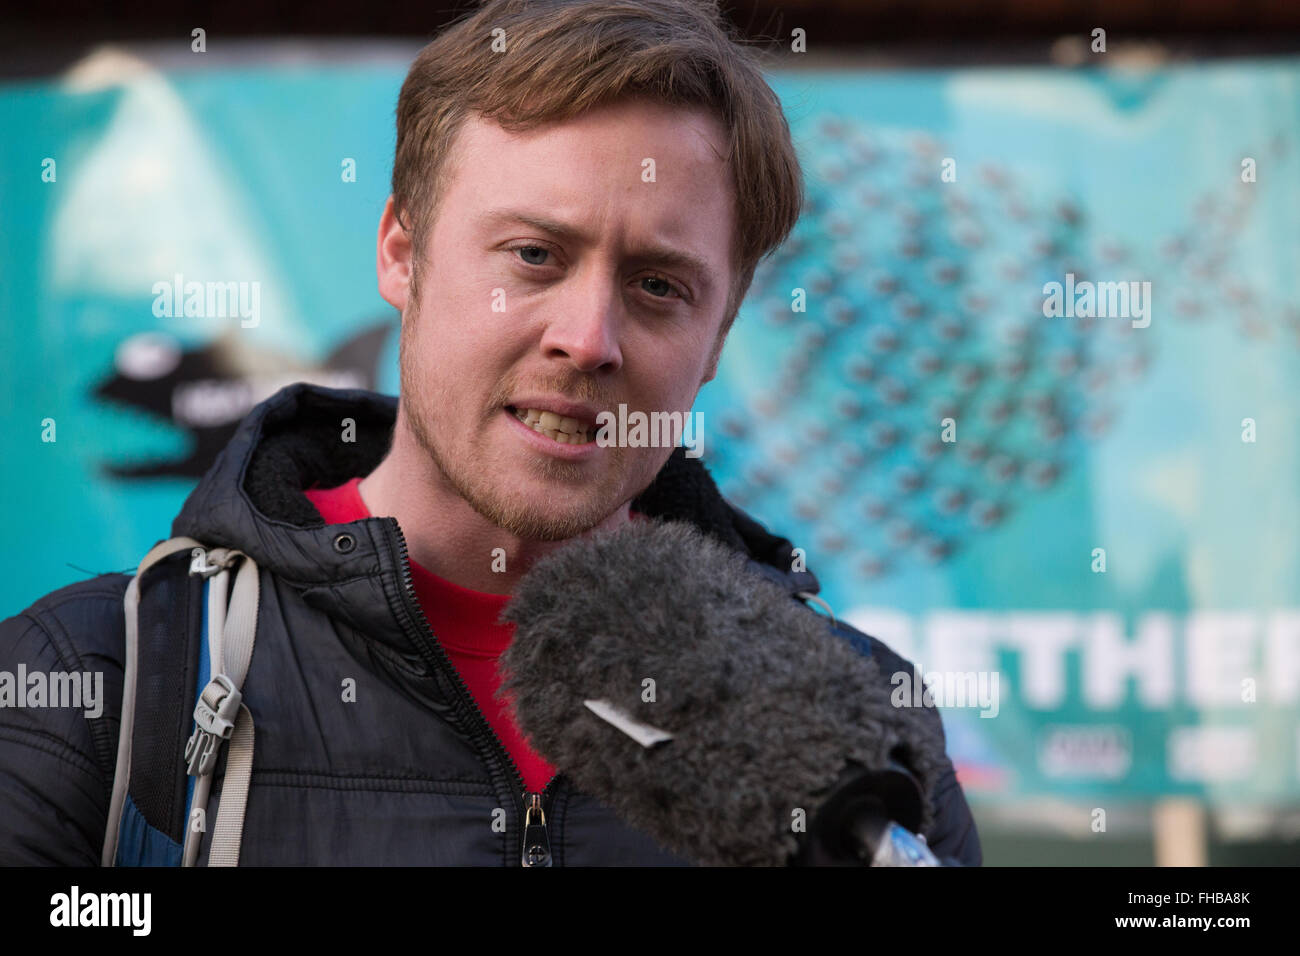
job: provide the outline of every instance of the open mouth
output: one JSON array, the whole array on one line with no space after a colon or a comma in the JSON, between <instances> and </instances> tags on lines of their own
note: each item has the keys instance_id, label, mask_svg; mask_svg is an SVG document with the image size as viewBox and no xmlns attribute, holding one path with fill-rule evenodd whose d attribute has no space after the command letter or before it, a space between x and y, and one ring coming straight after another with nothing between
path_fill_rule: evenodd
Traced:
<instances>
[{"instance_id":1,"label":"open mouth","mask_svg":"<svg viewBox=\"0 0 1300 956\"><path fill-rule=\"evenodd\" d=\"M560 444L584 445L595 439L592 430L586 423L548 411L536 409L522 409L507 404L506 410L533 430L550 438Z\"/></svg>"}]
</instances>

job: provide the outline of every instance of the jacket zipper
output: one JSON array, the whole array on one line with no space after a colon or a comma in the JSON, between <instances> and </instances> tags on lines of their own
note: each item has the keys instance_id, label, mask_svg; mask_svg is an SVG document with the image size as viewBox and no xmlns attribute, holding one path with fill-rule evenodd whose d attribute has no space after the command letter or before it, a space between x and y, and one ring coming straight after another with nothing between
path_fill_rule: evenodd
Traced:
<instances>
[{"instance_id":1,"label":"jacket zipper","mask_svg":"<svg viewBox=\"0 0 1300 956\"><path fill-rule=\"evenodd\" d=\"M466 723L476 748L494 755L514 779L517 793L521 794L520 806L522 826L521 867L552 866L552 861L544 808L546 799L552 795L560 774L555 774L541 792L529 792L518 767L480 708L434 634L419 604L414 586L406 540L399 523L390 517L399 543L404 592L407 602L407 614L413 623L418 620L424 627L414 626L411 631L426 659L451 680L463 709L470 718Z\"/></svg>"},{"instance_id":2,"label":"jacket zipper","mask_svg":"<svg viewBox=\"0 0 1300 956\"><path fill-rule=\"evenodd\" d=\"M542 806L542 794L524 792L525 810L523 846L521 865L525 867L552 865L549 841L547 832L545 816Z\"/></svg>"}]
</instances>

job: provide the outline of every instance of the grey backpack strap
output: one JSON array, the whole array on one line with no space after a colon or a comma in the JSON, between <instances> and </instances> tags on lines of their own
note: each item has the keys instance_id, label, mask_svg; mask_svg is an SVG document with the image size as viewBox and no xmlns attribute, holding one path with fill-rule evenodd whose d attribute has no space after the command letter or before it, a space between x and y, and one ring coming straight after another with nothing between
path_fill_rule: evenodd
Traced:
<instances>
[{"instance_id":1,"label":"grey backpack strap","mask_svg":"<svg viewBox=\"0 0 1300 956\"><path fill-rule=\"evenodd\" d=\"M198 541L187 537L177 537L158 543L145 556L128 586L124 598L125 634L123 694L116 764L101 864L107 867L114 866L121 823L129 782L134 724L138 653L138 629L139 585L142 577L153 564L178 551L203 547Z\"/></svg>"},{"instance_id":2,"label":"grey backpack strap","mask_svg":"<svg viewBox=\"0 0 1300 956\"><path fill-rule=\"evenodd\" d=\"M208 866L237 866L252 763L254 734L251 714L242 701L241 687L246 677L253 652L259 600L258 566L251 558L235 550L218 548L208 551L198 572L210 577L208 600L208 635L212 677L195 707L195 729L184 751L190 774L196 777L191 813L207 808L212 779L221 745L227 740L231 742L218 815L209 852ZM184 866L196 865L203 827L187 826L182 862ZM242 557L227 611L227 594L230 567Z\"/></svg>"},{"instance_id":3,"label":"grey backpack strap","mask_svg":"<svg viewBox=\"0 0 1300 956\"><path fill-rule=\"evenodd\" d=\"M247 707L241 704L240 711L230 743L221 801L209 851L208 866L237 866L253 758L254 734L252 717Z\"/></svg>"},{"instance_id":4,"label":"grey backpack strap","mask_svg":"<svg viewBox=\"0 0 1300 956\"><path fill-rule=\"evenodd\" d=\"M216 823L209 851L208 866L237 866L244 815L251 776L254 745L254 727L250 710L241 703L232 736ZM245 680L253 652L260 594L258 567L252 559L245 556L236 578L229 614L223 634L223 654L228 676L238 688Z\"/></svg>"}]
</instances>

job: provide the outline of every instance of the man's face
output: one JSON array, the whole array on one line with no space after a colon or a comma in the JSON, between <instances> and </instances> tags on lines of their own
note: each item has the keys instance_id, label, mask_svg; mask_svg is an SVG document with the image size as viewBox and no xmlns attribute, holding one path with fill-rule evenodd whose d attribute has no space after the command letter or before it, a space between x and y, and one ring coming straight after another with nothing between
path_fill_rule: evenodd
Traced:
<instances>
[{"instance_id":1,"label":"man's face","mask_svg":"<svg viewBox=\"0 0 1300 956\"><path fill-rule=\"evenodd\" d=\"M388 299L403 311L400 396L412 435L455 491L488 520L520 538L553 541L588 532L648 485L672 452L671 447L602 447L595 442L595 416L599 411L689 412L701 385L714 376L731 270L733 198L722 123L708 112L633 101L606 106L573 120L518 134L471 114L457 137L446 187L425 251L418 306L398 294ZM547 408L586 423L586 431L562 443L519 420Z\"/></svg>"}]
</instances>

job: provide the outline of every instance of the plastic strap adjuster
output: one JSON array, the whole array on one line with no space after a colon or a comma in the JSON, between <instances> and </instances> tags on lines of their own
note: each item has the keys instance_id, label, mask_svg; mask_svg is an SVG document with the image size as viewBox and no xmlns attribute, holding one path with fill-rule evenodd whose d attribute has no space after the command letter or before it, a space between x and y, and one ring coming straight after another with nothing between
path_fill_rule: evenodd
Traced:
<instances>
[{"instance_id":1,"label":"plastic strap adjuster","mask_svg":"<svg viewBox=\"0 0 1300 956\"><path fill-rule=\"evenodd\" d=\"M226 674L216 674L204 689L194 710L195 728L186 745L185 754L188 775L200 776L210 773L216 761L220 744L231 737L243 696Z\"/></svg>"},{"instance_id":2,"label":"plastic strap adjuster","mask_svg":"<svg viewBox=\"0 0 1300 956\"><path fill-rule=\"evenodd\" d=\"M192 548L189 575L199 575L206 579L231 566L240 555L223 548L215 549Z\"/></svg>"}]
</instances>

